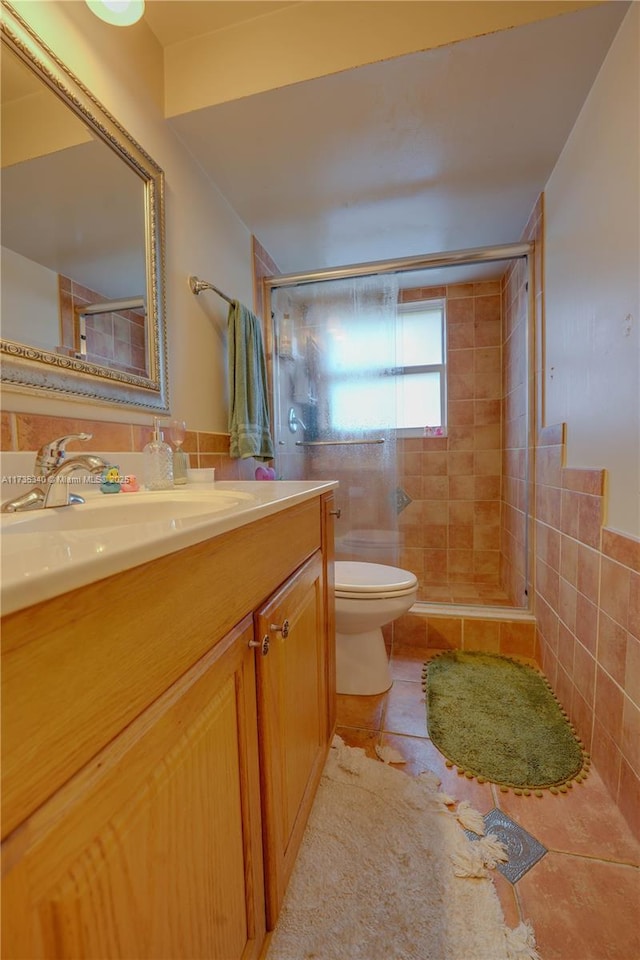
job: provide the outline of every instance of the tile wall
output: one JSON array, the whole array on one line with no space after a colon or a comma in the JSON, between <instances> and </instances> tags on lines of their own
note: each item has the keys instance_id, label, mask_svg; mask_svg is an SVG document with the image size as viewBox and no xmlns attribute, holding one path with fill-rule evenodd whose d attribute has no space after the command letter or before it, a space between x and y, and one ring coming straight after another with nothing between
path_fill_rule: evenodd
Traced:
<instances>
[{"instance_id":1,"label":"tile wall","mask_svg":"<svg viewBox=\"0 0 640 960\"><path fill-rule=\"evenodd\" d=\"M408 614L396 621L392 630L394 647L405 645L422 648L429 651L455 649L480 651L524 658L534 661L536 650L536 625L533 617L526 617L510 619L506 611L504 617L492 617L489 611L481 612L481 607L471 615L462 613L459 608L450 614L430 615ZM392 633L387 631L390 642Z\"/></svg>"},{"instance_id":2,"label":"tile wall","mask_svg":"<svg viewBox=\"0 0 640 960\"><path fill-rule=\"evenodd\" d=\"M138 424L129 424L84 418L52 417L40 414L17 413L4 411L0 416L1 446L2 451L36 451L47 442L70 433L88 432L93 435L90 445L92 450L115 452L141 452L144 446L151 438L151 427ZM229 434L189 430L182 448L188 453L191 467L216 467L216 480L253 480L257 463L254 459L238 460L229 458ZM69 450L87 446L80 443L76 444L70 443Z\"/></svg>"},{"instance_id":3,"label":"tile wall","mask_svg":"<svg viewBox=\"0 0 640 960\"><path fill-rule=\"evenodd\" d=\"M636 835L640 837L640 541L602 526L605 500L605 471L564 467L565 431L561 425L540 430L536 472L536 612L538 657L543 669L584 742L603 781Z\"/></svg>"},{"instance_id":4,"label":"tile wall","mask_svg":"<svg viewBox=\"0 0 640 960\"><path fill-rule=\"evenodd\" d=\"M399 562L416 573L420 580L420 600L471 602L498 602L505 599L496 588L500 581L502 430L501 423L502 401L501 281L493 281L404 290L403 302L445 297L446 301L448 384L448 437L399 440L399 483L413 501L398 517L405 544Z\"/></svg>"},{"instance_id":5,"label":"tile wall","mask_svg":"<svg viewBox=\"0 0 640 960\"><path fill-rule=\"evenodd\" d=\"M125 310L86 317L86 335L87 359L92 362L138 376L146 376L145 318L143 314L133 310ZM59 275L59 302L61 337L61 343L71 354L78 348L77 313L78 309L104 299L101 295L64 276Z\"/></svg>"}]
</instances>

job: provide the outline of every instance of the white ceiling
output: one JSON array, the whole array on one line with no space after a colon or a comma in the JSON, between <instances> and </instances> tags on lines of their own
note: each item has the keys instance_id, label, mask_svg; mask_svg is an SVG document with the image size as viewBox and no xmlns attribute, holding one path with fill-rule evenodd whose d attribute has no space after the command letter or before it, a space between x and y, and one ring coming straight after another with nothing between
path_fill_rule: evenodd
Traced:
<instances>
[{"instance_id":1,"label":"white ceiling","mask_svg":"<svg viewBox=\"0 0 640 960\"><path fill-rule=\"evenodd\" d=\"M381 62L197 110L169 120L181 139L285 273L355 263L512 242L518 239L536 200L553 168L629 4L609 2L512 29ZM253 2L212 3L184 1L148 4L148 24L164 44L210 30L289 4ZM170 10L180 6L180 28Z\"/></svg>"}]
</instances>

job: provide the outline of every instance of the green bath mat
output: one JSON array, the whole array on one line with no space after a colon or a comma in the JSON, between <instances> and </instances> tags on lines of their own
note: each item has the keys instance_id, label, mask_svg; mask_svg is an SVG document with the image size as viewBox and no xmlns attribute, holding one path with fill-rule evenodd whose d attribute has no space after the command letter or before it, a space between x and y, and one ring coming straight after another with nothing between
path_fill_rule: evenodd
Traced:
<instances>
[{"instance_id":1,"label":"green bath mat","mask_svg":"<svg viewBox=\"0 0 640 960\"><path fill-rule=\"evenodd\" d=\"M554 793L566 792L574 780L581 781L587 774L590 761L546 679L533 668L506 657L478 652L447 651L428 662L423 673L426 695L428 732L433 743L453 766L467 777L498 784L502 789L513 788L516 793L541 795L544 788Z\"/></svg>"}]
</instances>

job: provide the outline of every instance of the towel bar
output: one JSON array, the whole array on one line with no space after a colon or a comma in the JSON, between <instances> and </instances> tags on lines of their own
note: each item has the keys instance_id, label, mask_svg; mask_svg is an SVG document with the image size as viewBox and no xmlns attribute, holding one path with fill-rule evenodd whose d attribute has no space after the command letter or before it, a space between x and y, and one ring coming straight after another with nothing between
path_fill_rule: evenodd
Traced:
<instances>
[{"instance_id":1,"label":"towel bar","mask_svg":"<svg viewBox=\"0 0 640 960\"><path fill-rule=\"evenodd\" d=\"M234 301L214 285L206 281L200 279L195 276L189 276L189 285L192 293L196 295L205 290L211 290L218 294L219 296L230 304L233 304Z\"/></svg>"},{"instance_id":2,"label":"towel bar","mask_svg":"<svg viewBox=\"0 0 640 960\"><path fill-rule=\"evenodd\" d=\"M295 446L313 446L336 445L350 445L373 444L381 444L385 442L384 438L380 438L376 439L348 440L305 441L296 441Z\"/></svg>"}]
</instances>

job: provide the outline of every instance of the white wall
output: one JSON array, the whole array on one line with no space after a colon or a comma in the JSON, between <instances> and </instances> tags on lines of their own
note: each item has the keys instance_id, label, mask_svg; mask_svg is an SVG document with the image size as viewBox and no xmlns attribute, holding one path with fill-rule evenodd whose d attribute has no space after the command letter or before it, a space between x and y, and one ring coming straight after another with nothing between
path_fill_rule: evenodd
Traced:
<instances>
[{"instance_id":1,"label":"white wall","mask_svg":"<svg viewBox=\"0 0 640 960\"><path fill-rule=\"evenodd\" d=\"M640 69L639 64L640 6L634 2L624 20L545 189L545 424L567 422L567 465L577 467L604 467L608 472L608 509L605 524L623 533L640 536L640 129Z\"/></svg>"},{"instance_id":2,"label":"white wall","mask_svg":"<svg viewBox=\"0 0 640 960\"><path fill-rule=\"evenodd\" d=\"M60 344L58 274L26 258L3 246L1 250L0 329L3 338L54 352Z\"/></svg>"},{"instance_id":3,"label":"white wall","mask_svg":"<svg viewBox=\"0 0 640 960\"><path fill-rule=\"evenodd\" d=\"M251 306L252 301L251 234L214 185L205 176L163 119L162 50L144 22L129 28L115 28L96 19L84 3L32 0L16 0L13 6L165 171L167 248L166 252L167 310L171 415L187 421L189 429L217 431L227 430L225 350L227 304L212 293L195 297L188 288L188 274L197 274ZM106 420L151 422L151 415L108 406L24 395L4 387L2 393L3 408L60 416L83 416Z\"/></svg>"}]
</instances>

